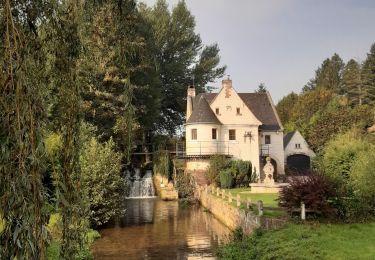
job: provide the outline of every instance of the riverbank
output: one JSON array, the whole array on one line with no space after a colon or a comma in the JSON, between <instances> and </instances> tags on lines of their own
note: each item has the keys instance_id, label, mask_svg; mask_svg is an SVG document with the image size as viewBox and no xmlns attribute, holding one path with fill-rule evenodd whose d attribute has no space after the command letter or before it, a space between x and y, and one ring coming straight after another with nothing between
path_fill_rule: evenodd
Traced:
<instances>
[{"instance_id":1,"label":"riverbank","mask_svg":"<svg viewBox=\"0 0 375 260\"><path fill-rule=\"evenodd\" d=\"M262 231L259 229L250 236L245 237L243 240L236 240L226 245L222 246L218 253L219 258L238 260L244 259L248 260L253 259L332 259L374 259L375 253L375 222L364 224L324 224L314 222L305 224L289 224L285 227L278 230Z\"/></svg>"}]
</instances>

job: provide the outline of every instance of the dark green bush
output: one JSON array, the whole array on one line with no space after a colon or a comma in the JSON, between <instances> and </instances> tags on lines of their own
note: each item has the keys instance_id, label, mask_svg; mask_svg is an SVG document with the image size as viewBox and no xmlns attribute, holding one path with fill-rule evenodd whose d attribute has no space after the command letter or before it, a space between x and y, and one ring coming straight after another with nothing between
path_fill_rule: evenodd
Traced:
<instances>
[{"instance_id":1,"label":"dark green bush","mask_svg":"<svg viewBox=\"0 0 375 260\"><path fill-rule=\"evenodd\" d=\"M224 189L232 188L234 182L232 173L232 169L230 168L226 168L228 169L224 169L219 172L221 188L226 188Z\"/></svg>"},{"instance_id":2,"label":"dark green bush","mask_svg":"<svg viewBox=\"0 0 375 260\"><path fill-rule=\"evenodd\" d=\"M229 167L230 165L230 161L226 156L222 155L215 155L210 158L210 165L207 171L207 177L210 182L210 183L215 184L218 186L220 186L220 174L219 176L220 171Z\"/></svg>"},{"instance_id":3,"label":"dark green bush","mask_svg":"<svg viewBox=\"0 0 375 260\"><path fill-rule=\"evenodd\" d=\"M161 150L153 153L153 170L154 174L160 174L160 175L169 179L171 174L171 170L172 164L169 153L168 151Z\"/></svg>"},{"instance_id":4,"label":"dark green bush","mask_svg":"<svg viewBox=\"0 0 375 260\"><path fill-rule=\"evenodd\" d=\"M232 174L232 175L234 179L234 184L236 187L240 187L247 186L252 180L252 166L250 161L249 161L236 160L231 162Z\"/></svg>"}]
</instances>

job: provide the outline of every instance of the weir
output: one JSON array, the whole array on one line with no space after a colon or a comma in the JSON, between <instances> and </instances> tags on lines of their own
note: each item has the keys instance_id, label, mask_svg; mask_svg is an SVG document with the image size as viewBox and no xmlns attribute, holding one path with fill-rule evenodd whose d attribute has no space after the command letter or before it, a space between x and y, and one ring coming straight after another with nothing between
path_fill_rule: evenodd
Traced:
<instances>
[{"instance_id":1,"label":"weir","mask_svg":"<svg viewBox=\"0 0 375 260\"><path fill-rule=\"evenodd\" d=\"M130 176L130 172L128 172L128 178L131 182L130 190L128 198L150 198L155 197L155 191L152 176L152 171L150 170L146 170L146 172L144 176L142 178L141 174L140 169L137 168L133 171L135 171L134 176Z\"/></svg>"}]
</instances>

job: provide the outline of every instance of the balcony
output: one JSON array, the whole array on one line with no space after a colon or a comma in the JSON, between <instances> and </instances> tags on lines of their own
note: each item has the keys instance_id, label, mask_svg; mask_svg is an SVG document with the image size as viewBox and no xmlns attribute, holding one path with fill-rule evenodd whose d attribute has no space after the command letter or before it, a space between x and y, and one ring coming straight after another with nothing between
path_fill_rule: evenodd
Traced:
<instances>
[{"instance_id":1,"label":"balcony","mask_svg":"<svg viewBox=\"0 0 375 260\"><path fill-rule=\"evenodd\" d=\"M225 155L229 157L232 157L236 150L238 149L236 141L197 141L191 140L193 141L188 141L186 142L185 153L184 157L189 158L208 158L213 155Z\"/></svg>"}]
</instances>

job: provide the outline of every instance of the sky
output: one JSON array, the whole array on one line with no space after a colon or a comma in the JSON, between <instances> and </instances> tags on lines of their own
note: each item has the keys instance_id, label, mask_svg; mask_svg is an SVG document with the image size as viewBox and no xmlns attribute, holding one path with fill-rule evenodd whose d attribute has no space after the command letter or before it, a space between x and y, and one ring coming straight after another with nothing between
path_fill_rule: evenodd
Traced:
<instances>
[{"instance_id":1,"label":"sky","mask_svg":"<svg viewBox=\"0 0 375 260\"><path fill-rule=\"evenodd\" d=\"M239 92L253 92L263 82L276 103L284 96L291 92L300 93L302 88L314 75L316 70L326 58L338 53L345 62L352 58L360 62L364 60L371 44L375 43L375 0L229 0L185 0L188 8L195 17L196 23L196 32L200 34L204 44L218 43L220 49L221 65L227 65L226 73L232 79L234 88ZM177 4L179 0L167 0L171 8ZM153 5L156 0L142 0L149 5ZM220 88L221 79L212 85Z\"/></svg>"}]
</instances>

